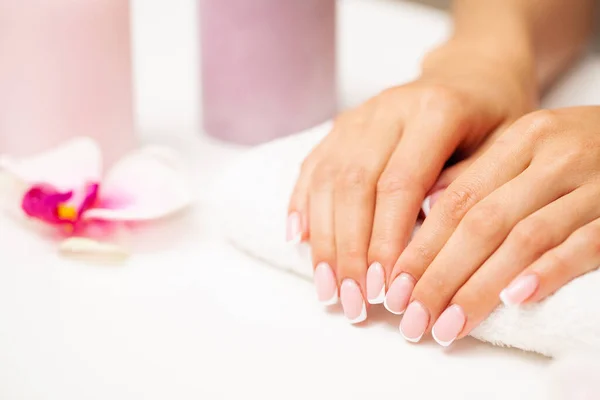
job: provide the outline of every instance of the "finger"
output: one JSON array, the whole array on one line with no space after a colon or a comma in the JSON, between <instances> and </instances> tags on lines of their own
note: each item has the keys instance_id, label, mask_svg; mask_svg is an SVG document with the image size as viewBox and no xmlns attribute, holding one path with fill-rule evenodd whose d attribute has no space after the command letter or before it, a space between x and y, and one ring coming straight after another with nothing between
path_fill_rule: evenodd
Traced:
<instances>
[{"instance_id":1,"label":"finger","mask_svg":"<svg viewBox=\"0 0 600 400\"><path fill-rule=\"evenodd\" d=\"M385 126L378 119L375 125L371 126L362 136L363 140L354 140L358 144L354 154L348 154L348 158L353 163L339 174L335 191L334 218L335 223L337 274L340 285L340 294L344 313L351 323L357 323L365 320L367 307L365 285L367 266L367 252L372 230L376 191L376 183L390 156L392 150L399 137L401 128L397 125L391 124ZM377 132L378 136L374 139L375 133L369 135L369 132Z\"/></svg>"},{"instance_id":2,"label":"finger","mask_svg":"<svg viewBox=\"0 0 600 400\"><path fill-rule=\"evenodd\" d=\"M413 291L412 302L408 307L400 327L402 333L408 340L420 338L446 307L454 295L493 253L497 250L517 223L538 210L554 201L565 193L560 184L560 177L554 176L552 180L548 176L544 176L539 168L532 167L499 188L476 205L470 210L434 260L420 278Z\"/></svg>"},{"instance_id":3,"label":"finger","mask_svg":"<svg viewBox=\"0 0 600 400\"><path fill-rule=\"evenodd\" d=\"M499 305L499 293L517 276L549 250L562 243L575 231L600 216L600 212L593 206L594 200L600 193L597 189L579 188L544 207L518 223L495 253L478 269L458 291L449 304L456 306L452 310L443 312L433 327L432 334L440 344L447 345L457 338L465 336L485 319ZM585 205L577 207L573 205Z\"/></svg>"},{"instance_id":4,"label":"finger","mask_svg":"<svg viewBox=\"0 0 600 400\"><path fill-rule=\"evenodd\" d=\"M309 239L309 202L308 197L312 178L316 167L323 154L328 149L328 144L331 140L331 133L317 145L303 162L288 205L288 214L286 228L286 238L287 242L295 244Z\"/></svg>"},{"instance_id":5,"label":"finger","mask_svg":"<svg viewBox=\"0 0 600 400\"><path fill-rule=\"evenodd\" d=\"M367 276L367 293L370 304L384 303L385 285L395 262L411 237L426 192L434 183L445 163L452 153L457 144L458 139L457 130L461 128L455 116L438 120L419 119L408 125L400 142L390 159L377 184L377 191L373 229L368 253L370 266Z\"/></svg>"},{"instance_id":6,"label":"finger","mask_svg":"<svg viewBox=\"0 0 600 400\"><path fill-rule=\"evenodd\" d=\"M498 144L491 148L485 155L478 159L455 181L447 188L415 236L402 253L395 264L390 277L390 286L386 295L385 304L387 309L393 313L401 313L406 309L413 287L405 283L411 280L418 280L453 233L461 220L474 205L497 188L512 179L523 171L529 164L531 160L531 152L522 152L521 148Z\"/></svg>"},{"instance_id":7,"label":"finger","mask_svg":"<svg viewBox=\"0 0 600 400\"><path fill-rule=\"evenodd\" d=\"M430 190L428 195L423 202L423 213L427 216L434 204L439 198L442 192L448 187L462 174L479 158L489 149L504 132L509 125L509 122L505 122L483 141L478 147L476 151L471 154L467 154L466 158L447 168L441 173L436 182Z\"/></svg>"},{"instance_id":8,"label":"finger","mask_svg":"<svg viewBox=\"0 0 600 400\"><path fill-rule=\"evenodd\" d=\"M509 305L515 305L540 301L553 293L572 280L588 272L596 270L600 264L600 219L596 219L575 232L563 243L545 254L528 268L503 291L502 296L503 301Z\"/></svg>"},{"instance_id":9,"label":"finger","mask_svg":"<svg viewBox=\"0 0 600 400\"><path fill-rule=\"evenodd\" d=\"M338 288L335 273L335 251L334 218L333 210L334 200L334 184L337 171L332 164L318 166L318 173L315 173L311 181L309 200L309 223L311 227L311 235L310 240L314 269L314 281L319 301L325 305L335 304L338 300Z\"/></svg>"}]
</instances>

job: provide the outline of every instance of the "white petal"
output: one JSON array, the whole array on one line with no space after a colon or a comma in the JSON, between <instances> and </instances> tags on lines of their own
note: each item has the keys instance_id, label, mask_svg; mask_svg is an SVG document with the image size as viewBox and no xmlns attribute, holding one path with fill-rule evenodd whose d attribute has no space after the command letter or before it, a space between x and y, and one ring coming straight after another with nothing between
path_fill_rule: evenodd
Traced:
<instances>
[{"instance_id":1,"label":"white petal","mask_svg":"<svg viewBox=\"0 0 600 400\"><path fill-rule=\"evenodd\" d=\"M129 253L124 248L115 244L101 242L86 238L77 237L73 237L63 240L59 247L60 252L64 255L72 257L82 257L99 261L122 261L129 257Z\"/></svg>"},{"instance_id":2,"label":"white petal","mask_svg":"<svg viewBox=\"0 0 600 400\"><path fill-rule=\"evenodd\" d=\"M169 149L153 146L135 152L127 156L116 164L108 173L102 184L100 196L100 208L89 210L84 214L84 218L115 221L144 221L158 219L175 213L189 206L193 200L191 185L183 165L179 160L178 155Z\"/></svg>"},{"instance_id":3,"label":"white petal","mask_svg":"<svg viewBox=\"0 0 600 400\"><path fill-rule=\"evenodd\" d=\"M9 173L28 184L45 183L50 184L59 190L70 190L82 187L85 183L94 182L100 182L102 173L102 154L99 146L92 138L80 137L68 141L59 146L42 153L26 158L19 159L8 156L0 156L0 169Z\"/></svg>"}]
</instances>

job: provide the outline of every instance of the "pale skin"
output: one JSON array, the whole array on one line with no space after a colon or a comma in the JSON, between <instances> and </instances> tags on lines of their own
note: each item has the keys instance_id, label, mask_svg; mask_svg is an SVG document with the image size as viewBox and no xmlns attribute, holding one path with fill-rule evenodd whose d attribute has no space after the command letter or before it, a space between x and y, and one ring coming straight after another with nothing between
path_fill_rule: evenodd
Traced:
<instances>
[{"instance_id":1,"label":"pale skin","mask_svg":"<svg viewBox=\"0 0 600 400\"><path fill-rule=\"evenodd\" d=\"M455 0L454 5L455 32L448 41L426 56L418 80L386 91L338 117L330 134L306 158L290 202L288 237L311 242L318 298L329 305L340 295L344 312L351 322L363 322L370 304L384 303L391 312L404 315L400 327L406 340L417 341L433 328L434 337L442 346L466 335L503 301L514 304L541 300L577 276L599 266L600 215L594 203L600 191L600 107L583 107L551 111L536 111L540 96L582 52L590 33L593 0ZM428 216L413 240L408 242L424 203Z\"/></svg>"}]
</instances>

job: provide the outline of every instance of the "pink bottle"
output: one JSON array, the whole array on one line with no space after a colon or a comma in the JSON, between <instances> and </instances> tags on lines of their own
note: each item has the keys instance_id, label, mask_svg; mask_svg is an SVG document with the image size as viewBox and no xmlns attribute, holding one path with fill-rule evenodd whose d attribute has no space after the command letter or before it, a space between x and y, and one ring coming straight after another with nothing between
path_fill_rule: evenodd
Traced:
<instances>
[{"instance_id":1,"label":"pink bottle","mask_svg":"<svg viewBox=\"0 0 600 400\"><path fill-rule=\"evenodd\" d=\"M83 135L92 137L101 143L108 165L135 145L130 40L129 0L74 1L70 0L0 0L0 153L27 155L43 150L75 136Z\"/></svg>"},{"instance_id":2,"label":"pink bottle","mask_svg":"<svg viewBox=\"0 0 600 400\"><path fill-rule=\"evenodd\" d=\"M336 113L336 86L335 21L336 17L335 0L200 0L203 117L204 129L209 135L242 144L256 144L304 130L330 118Z\"/></svg>"}]
</instances>

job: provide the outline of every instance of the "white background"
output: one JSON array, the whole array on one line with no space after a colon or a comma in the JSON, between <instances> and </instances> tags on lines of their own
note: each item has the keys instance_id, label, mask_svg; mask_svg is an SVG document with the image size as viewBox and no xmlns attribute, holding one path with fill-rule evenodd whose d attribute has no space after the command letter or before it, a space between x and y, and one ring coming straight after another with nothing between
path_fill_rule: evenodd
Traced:
<instances>
[{"instance_id":1,"label":"white background","mask_svg":"<svg viewBox=\"0 0 600 400\"><path fill-rule=\"evenodd\" d=\"M209 184L240 150L219 144L197 133L198 111L196 13L193 0L136 0L133 5L138 117L144 139L173 145L189 158L195 173L199 204L179 225L180 231L150 232L139 240L153 250L140 252L125 266L90 265L59 259L54 247L11 221L0 219L0 400L166 399L325 398L364 399L389 394L394 398L421 399L547 399L541 388L547 385L544 374L548 361L542 357L493 347L466 338L447 352L428 340L417 346L404 342L396 331L397 321L385 313L376 310L365 327L350 327L338 311L327 313L317 304L311 284L248 259L223 243L213 229L218 222L211 219ZM341 13L342 94L347 104L355 103L383 86L392 73L402 81L416 74L419 55L442 38L448 26L443 16L406 5L389 6L356 0L347 2ZM591 95L582 90L587 79L574 76L550 102L560 103L564 98L590 102Z\"/></svg>"}]
</instances>

